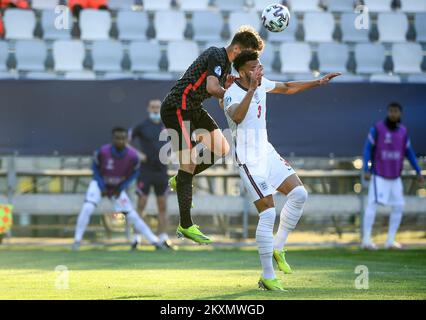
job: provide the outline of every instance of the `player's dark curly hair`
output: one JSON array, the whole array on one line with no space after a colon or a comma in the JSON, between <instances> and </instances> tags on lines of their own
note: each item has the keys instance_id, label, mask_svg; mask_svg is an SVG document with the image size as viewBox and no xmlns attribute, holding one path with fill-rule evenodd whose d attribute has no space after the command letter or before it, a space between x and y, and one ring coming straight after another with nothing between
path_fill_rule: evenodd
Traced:
<instances>
[{"instance_id":1,"label":"player's dark curly hair","mask_svg":"<svg viewBox=\"0 0 426 320\"><path fill-rule=\"evenodd\" d=\"M258 51L252 50L243 50L235 59L233 63L235 69L238 71L246 62L256 60L259 58L259 54Z\"/></svg>"},{"instance_id":2,"label":"player's dark curly hair","mask_svg":"<svg viewBox=\"0 0 426 320\"><path fill-rule=\"evenodd\" d=\"M251 26L247 25L243 25L238 29L231 42L231 45L239 44L241 46L245 49L250 49L255 50L260 52L263 50L264 46L264 42L257 31Z\"/></svg>"},{"instance_id":3,"label":"player's dark curly hair","mask_svg":"<svg viewBox=\"0 0 426 320\"><path fill-rule=\"evenodd\" d=\"M388 104L388 109L392 108L393 107L398 108L402 113L402 109L403 109L401 104L397 102L392 102Z\"/></svg>"},{"instance_id":4,"label":"player's dark curly hair","mask_svg":"<svg viewBox=\"0 0 426 320\"><path fill-rule=\"evenodd\" d=\"M123 127L118 126L114 127L111 131L113 135L114 134L117 132L118 133L123 133L123 132L127 134L128 133L127 129L126 129Z\"/></svg>"}]
</instances>

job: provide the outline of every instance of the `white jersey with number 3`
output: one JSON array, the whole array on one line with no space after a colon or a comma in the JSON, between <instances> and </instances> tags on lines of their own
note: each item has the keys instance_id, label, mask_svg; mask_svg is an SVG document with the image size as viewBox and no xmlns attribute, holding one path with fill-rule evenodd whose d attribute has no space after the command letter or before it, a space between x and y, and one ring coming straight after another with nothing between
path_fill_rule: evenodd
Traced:
<instances>
[{"instance_id":1,"label":"white jersey with number 3","mask_svg":"<svg viewBox=\"0 0 426 320\"><path fill-rule=\"evenodd\" d=\"M227 120L232 133L234 145L234 150L237 161L241 163L253 163L261 161L273 147L269 142L266 127L266 94L275 88L275 82L269 80L263 77L260 85L254 93L247 113L242 123L236 124L228 114L229 107L242 101L248 91L237 82L234 82L225 93L224 98L224 107Z\"/></svg>"}]
</instances>

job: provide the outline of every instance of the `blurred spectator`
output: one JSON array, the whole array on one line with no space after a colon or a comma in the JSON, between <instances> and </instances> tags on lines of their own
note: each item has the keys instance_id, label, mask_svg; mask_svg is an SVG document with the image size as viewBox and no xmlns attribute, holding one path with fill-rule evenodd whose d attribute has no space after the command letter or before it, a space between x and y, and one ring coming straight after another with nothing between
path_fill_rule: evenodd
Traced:
<instances>
[{"instance_id":1,"label":"blurred spectator","mask_svg":"<svg viewBox=\"0 0 426 320\"><path fill-rule=\"evenodd\" d=\"M28 0L0 0L0 7L1 9L8 8L15 8L28 9L29 7L29 5Z\"/></svg>"},{"instance_id":2,"label":"blurred spectator","mask_svg":"<svg viewBox=\"0 0 426 320\"><path fill-rule=\"evenodd\" d=\"M4 38L4 26L3 19L3 15L0 11L0 38Z\"/></svg>"},{"instance_id":3,"label":"blurred spectator","mask_svg":"<svg viewBox=\"0 0 426 320\"><path fill-rule=\"evenodd\" d=\"M68 4L72 11L75 17L79 17L79 15L82 9L89 9L87 8L94 9L100 9L107 10L108 8L108 0L69 0Z\"/></svg>"}]
</instances>

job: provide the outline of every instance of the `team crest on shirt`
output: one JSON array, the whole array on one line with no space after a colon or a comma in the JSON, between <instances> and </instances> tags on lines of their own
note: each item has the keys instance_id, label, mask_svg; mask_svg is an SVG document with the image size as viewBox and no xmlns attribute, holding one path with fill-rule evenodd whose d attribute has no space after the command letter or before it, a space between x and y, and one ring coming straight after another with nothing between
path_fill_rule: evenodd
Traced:
<instances>
[{"instance_id":1,"label":"team crest on shirt","mask_svg":"<svg viewBox=\"0 0 426 320\"><path fill-rule=\"evenodd\" d=\"M227 96L225 99L225 105L227 106L231 103L232 99L230 96Z\"/></svg>"},{"instance_id":2,"label":"team crest on shirt","mask_svg":"<svg viewBox=\"0 0 426 320\"><path fill-rule=\"evenodd\" d=\"M214 69L215 74L220 77L222 73L221 67L220 66L216 66Z\"/></svg>"},{"instance_id":3,"label":"team crest on shirt","mask_svg":"<svg viewBox=\"0 0 426 320\"><path fill-rule=\"evenodd\" d=\"M260 183L259 184L260 188L264 191L266 191L268 188L267 184L265 183L267 182L262 182Z\"/></svg>"}]
</instances>

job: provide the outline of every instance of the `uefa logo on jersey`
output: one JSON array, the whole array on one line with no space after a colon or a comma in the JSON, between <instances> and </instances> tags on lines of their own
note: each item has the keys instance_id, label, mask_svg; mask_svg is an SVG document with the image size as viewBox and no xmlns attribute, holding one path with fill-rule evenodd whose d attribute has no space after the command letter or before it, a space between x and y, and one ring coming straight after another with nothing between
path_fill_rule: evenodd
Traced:
<instances>
[{"instance_id":1,"label":"uefa logo on jersey","mask_svg":"<svg viewBox=\"0 0 426 320\"><path fill-rule=\"evenodd\" d=\"M387 144L392 144L392 134L388 132L387 132L385 136L385 140L384 143Z\"/></svg>"},{"instance_id":2,"label":"uefa logo on jersey","mask_svg":"<svg viewBox=\"0 0 426 320\"><path fill-rule=\"evenodd\" d=\"M106 165L106 169L109 170L114 170L114 160L112 159L108 159L108 161Z\"/></svg>"},{"instance_id":3,"label":"uefa logo on jersey","mask_svg":"<svg viewBox=\"0 0 426 320\"><path fill-rule=\"evenodd\" d=\"M215 74L220 77L222 73L221 67L220 66L216 66L214 70Z\"/></svg>"}]
</instances>

